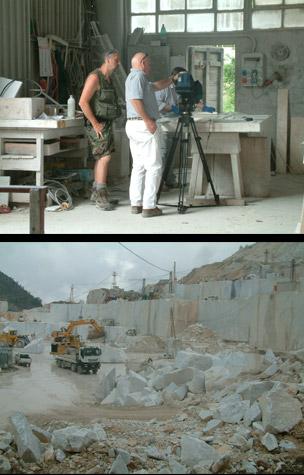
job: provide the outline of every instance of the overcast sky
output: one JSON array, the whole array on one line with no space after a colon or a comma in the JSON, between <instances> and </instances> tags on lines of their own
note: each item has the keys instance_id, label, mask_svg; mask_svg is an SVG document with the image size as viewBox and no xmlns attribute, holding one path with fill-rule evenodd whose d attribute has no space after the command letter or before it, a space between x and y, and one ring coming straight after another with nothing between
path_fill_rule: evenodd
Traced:
<instances>
[{"instance_id":1,"label":"overcast sky","mask_svg":"<svg viewBox=\"0 0 304 475\"><path fill-rule=\"evenodd\" d=\"M47 243L29 242L14 242L8 243L2 242L0 246L0 271L14 279L33 295L42 299L43 303L59 300L68 300L72 283L74 287L74 296L76 300L85 300L89 290L102 287L111 288L113 280L112 275L114 271L118 274L117 285L127 290L141 288L143 278L147 278L147 283L155 283L159 280L168 277L168 271L173 270L173 262L176 261L178 279L190 272L194 268L207 264L225 259L238 250L240 246L252 243L244 242L211 243L205 242L123 242L121 244L161 269L155 268L134 255L123 247L117 242L51 242Z\"/></svg>"}]
</instances>

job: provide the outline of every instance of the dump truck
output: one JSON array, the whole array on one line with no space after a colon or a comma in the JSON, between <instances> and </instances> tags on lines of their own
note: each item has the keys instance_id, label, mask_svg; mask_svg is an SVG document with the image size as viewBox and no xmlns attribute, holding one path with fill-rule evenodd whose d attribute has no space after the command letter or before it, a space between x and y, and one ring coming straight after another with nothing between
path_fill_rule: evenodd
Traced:
<instances>
[{"instance_id":1,"label":"dump truck","mask_svg":"<svg viewBox=\"0 0 304 475\"><path fill-rule=\"evenodd\" d=\"M79 374L92 372L96 374L101 365L100 361L101 349L96 346L88 346L80 339L79 335L72 334L78 326L87 325L93 326L100 336L104 335L104 330L102 326L98 325L95 320L85 320L81 319L79 320L70 322L67 328L59 331L54 331L52 334L51 354L55 357L57 366L61 368L66 368L79 373Z\"/></svg>"},{"instance_id":2,"label":"dump truck","mask_svg":"<svg viewBox=\"0 0 304 475\"><path fill-rule=\"evenodd\" d=\"M93 374L96 374L99 369L101 365L100 359L101 351L100 347L92 346L87 346L83 345L77 348L75 347L66 347L65 351L58 352L58 343L52 343L51 347L52 349L51 354L55 356L56 363L58 367L62 368L69 369L80 374L84 373L88 374L92 371Z\"/></svg>"}]
</instances>

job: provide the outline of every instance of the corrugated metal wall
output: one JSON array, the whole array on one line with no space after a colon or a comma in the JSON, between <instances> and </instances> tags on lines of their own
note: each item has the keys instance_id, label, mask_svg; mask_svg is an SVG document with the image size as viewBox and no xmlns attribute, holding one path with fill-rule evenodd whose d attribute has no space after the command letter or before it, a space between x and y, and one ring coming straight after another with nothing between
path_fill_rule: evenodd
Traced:
<instances>
[{"instance_id":1,"label":"corrugated metal wall","mask_svg":"<svg viewBox=\"0 0 304 475\"><path fill-rule=\"evenodd\" d=\"M82 0L0 0L0 76L21 80L33 78L33 65L37 60L37 49L34 48L35 43L31 42L30 29L31 19L36 20L39 35L44 36L48 34L54 34L68 41L75 40L79 32L81 18L80 7Z\"/></svg>"},{"instance_id":2,"label":"corrugated metal wall","mask_svg":"<svg viewBox=\"0 0 304 475\"><path fill-rule=\"evenodd\" d=\"M54 34L67 41L75 40L79 32L80 26L80 5L82 4L82 0L31 0L32 6L32 17L36 20L39 36L45 36L49 34Z\"/></svg>"},{"instance_id":3,"label":"corrugated metal wall","mask_svg":"<svg viewBox=\"0 0 304 475\"><path fill-rule=\"evenodd\" d=\"M28 77L30 66L30 0L0 0L0 76L21 80Z\"/></svg>"}]
</instances>

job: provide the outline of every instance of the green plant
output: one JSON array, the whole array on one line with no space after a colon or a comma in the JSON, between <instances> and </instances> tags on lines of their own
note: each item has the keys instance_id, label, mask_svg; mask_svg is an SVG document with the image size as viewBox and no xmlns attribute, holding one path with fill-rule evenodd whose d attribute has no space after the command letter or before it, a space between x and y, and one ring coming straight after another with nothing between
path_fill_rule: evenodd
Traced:
<instances>
[{"instance_id":1,"label":"green plant","mask_svg":"<svg viewBox=\"0 0 304 475\"><path fill-rule=\"evenodd\" d=\"M235 58L227 57L227 61L224 66L224 112L235 112Z\"/></svg>"}]
</instances>

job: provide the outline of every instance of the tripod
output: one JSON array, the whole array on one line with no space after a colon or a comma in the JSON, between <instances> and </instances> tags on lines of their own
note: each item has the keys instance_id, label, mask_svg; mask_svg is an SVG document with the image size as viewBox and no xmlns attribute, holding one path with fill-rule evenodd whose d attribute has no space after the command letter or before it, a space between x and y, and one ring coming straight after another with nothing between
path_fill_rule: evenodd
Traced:
<instances>
[{"instance_id":1,"label":"tripod","mask_svg":"<svg viewBox=\"0 0 304 475\"><path fill-rule=\"evenodd\" d=\"M179 190L179 198L177 206L178 211L181 214L185 214L189 206L184 205L185 189L187 185L187 179L188 163L191 153L190 130L192 130L197 146L202 164L209 184L210 184L215 199L216 205L220 205L220 199L215 190L210 173L207 161L201 143L201 138L198 134L195 123L190 111L185 111L179 118L172 145L167 155L166 163L161 182L157 197L157 202L159 202L163 187L170 172L178 142L180 142L180 149L179 172L178 178ZM177 205L165 205L168 206L175 206Z\"/></svg>"}]
</instances>

